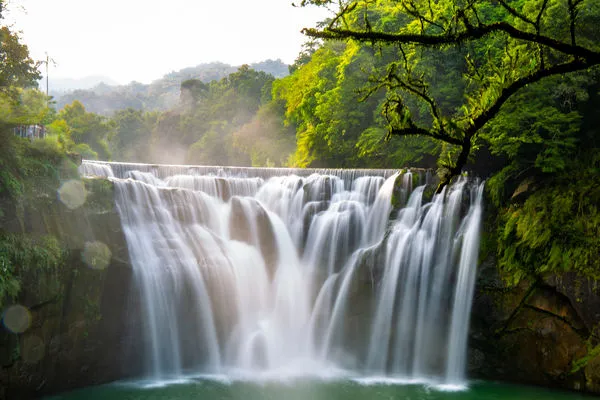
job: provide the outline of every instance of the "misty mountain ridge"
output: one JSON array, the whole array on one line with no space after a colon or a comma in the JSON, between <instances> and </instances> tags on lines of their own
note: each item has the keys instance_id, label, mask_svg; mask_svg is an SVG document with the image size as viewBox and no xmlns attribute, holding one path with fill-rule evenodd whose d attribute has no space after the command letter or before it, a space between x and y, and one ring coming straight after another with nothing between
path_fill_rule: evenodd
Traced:
<instances>
[{"instance_id":1,"label":"misty mountain ridge","mask_svg":"<svg viewBox=\"0 0 600 400\"><path fill-rule=\"evenodd\" d=\"M51 89L50 93L54 98L56 108L60 109L76 100L80 101L88 111L104 115L109 115L118 110L129 108L139 109L147 111L162 111L173 108L179 102L180 86L183 81L190 79L197 79L207 83L214 80L219 80L237 71L239 67L220 62L211 62L171 72L148 84L133 81L125 85L119 85L109 78L98 76L93 76L80 79L51 79ZM278 60L267 60L256 63L248 64L252 69L270 74L279 79L289 74L288 65ZM66 91L57 89L64 87L74 87ZM40 83L40 87L45 87L45 78ZM78 88L75 86L78 81L84 86Z\"/></svg>"},{"instance_id":2,"label":"misty mountain ridge","mask_svg":"<svg viewBox=\"0 0 600 400\"><path fill-rule=\"evenodd\" d=\"M118 85L118 82L109 77L100 75L94 75L81 78L60 78L50 77L50 88L51 93L61 94L69 91L90 89L102 83L113 86ZM45 90L46 86L46 77L44 76L39 82L40 89Z\"/></svg>"}]
</instances>

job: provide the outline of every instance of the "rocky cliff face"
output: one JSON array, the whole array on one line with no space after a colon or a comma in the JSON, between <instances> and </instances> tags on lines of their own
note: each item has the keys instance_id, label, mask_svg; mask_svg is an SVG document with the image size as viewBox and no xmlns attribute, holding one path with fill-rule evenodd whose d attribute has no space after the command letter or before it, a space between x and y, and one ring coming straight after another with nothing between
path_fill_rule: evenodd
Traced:
<instances>
[{"instance_id":1,"label":"rocky cliff face","mask_svg":"<svg viewBox=\"0 0 600 400\"><path fill-rule=\"evenodd\" d=\"M480 267L477 291L473 306L471 329L469 361L469 376L473 377L554 387L571 390L600 393L600 358L598 329L600 325L600 291L597 282L568 273L562 276L552 276L536 282L524 281L515 287L507 287L500 278L493 259L489 259Z\"/></svg>"},{"instance_id":2,"label":"rocky cliff face","mask_svg":"<svg viewBox=\"0 0 600 400\"><path fill-rule=\"evenodd\" d=\"M24 332L17 334L5 328L0 331L0 398L25 399L87 385L103 383L140 373L140 339L134 335L140 323L136 304L131 303L129 294L133 290L126 244L122 233L119 219L113 204L112 184L103 180L87 180L85 184L87 195L85 204L73 210L57 200L50 202L44 207L26 210L20 221L12 221L13 229L20 224L29 235L54 234L67 249L66 263L59 273L38 271L23 278L21 294L15 302L29 312L30 324Z\"/></svg>"}]
</instances>

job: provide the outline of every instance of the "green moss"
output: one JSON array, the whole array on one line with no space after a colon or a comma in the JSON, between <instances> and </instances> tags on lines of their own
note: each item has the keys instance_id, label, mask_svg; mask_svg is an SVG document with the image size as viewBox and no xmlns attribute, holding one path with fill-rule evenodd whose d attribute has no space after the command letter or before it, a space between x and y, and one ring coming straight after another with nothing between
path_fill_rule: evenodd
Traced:
<instances>
[{"instance_id":1,"label":"green moss","mask_svg":"<svg viewBox=\"0 0 600 400\"><path fill-rule=\"evenodd\" d=\"M596 345L598 346L588 348L588 353L583 357L577 360L572 363L572 368L570 373L573 374L579 371L587 366L589 362L596 358L600 356L600 345Z\"/></svg>"},{"instance_id":2,"label":"green moss","mask_svg":"<svg viewBox=\"0 0 600 400\"><path fill-rule=\"evenodd\" d=\"M37 287L33 289L37 292L45 291L43 286L50 286L53 282L49 281L49 276L56 276L65 262L66 253L61 244L54 236L49 235L37 237L21 234L0 233L0 309L8 299L13 299L21 292L23 279L28 276L27 282L33 282Z\"/></svg>"},{"instance_id":3,"label":"green moss","mask_svg":"<svg viewBox=\"0 0 600 400\"><path fill-rule=\"evenodd\" d=\"M425 188L422 196L424 204L425 203L432 201L433 198L436 192L436 185L428 184Z\"/></svg>"},{"instance_id":4,"label":"green moss","mask_svg":"<svg viewBox=\"0 0 600 400\"><path fill-rule=\"evenodd\" d=\"M529 195L523 203L512 204L500 211L497 234L499 266L516 281L525 276L543 276L549 274L560 274L571 270L586 278L600 279L600 262L597 257L600 246L600 186L596 175L586 176L583 172L574 185L572 181L554 183L544 187Z\"/></svg>"},{"instance_id":5,"label":"green moss","mask_svg":"<svg viewBox=\"0 0 600 400\"><path fill-rule=\"evenodd\" d=\"M412 184L413 188L417 188L415 187L422 185L419 172L415 172L413 173L412 174Z\"/></svg>"},{"instance_id":6,"label":"green moss","mask_svg":"<svg viewBox=\"0 0 600 400\"><path fill-rule=\"evenodd\" d=\"M34 204L38 202L51 203L55 198L55 193L61 182L77 176L77 166L67 154L51 140L39 140L34 142L14 136L11 129L0 131L0 139L3 144L0 154L0 198L11 202L18 207L27 204ZM12 210L3 209L3 214L10 214Z\"/></svg>"},{"instance_id":7,"label":"green moss","mask_svg":"<svg viewBox=\"0 0 600 400\"><path fill-rule=\"evenodd\" d=\"M396 178L394 182L394 186L392 194L391 202L393 207L397 209L403 207L404 199L404 195L402 185L403 181L403 177L406 172L403 168Z\"/></svg>"}]
</instances>

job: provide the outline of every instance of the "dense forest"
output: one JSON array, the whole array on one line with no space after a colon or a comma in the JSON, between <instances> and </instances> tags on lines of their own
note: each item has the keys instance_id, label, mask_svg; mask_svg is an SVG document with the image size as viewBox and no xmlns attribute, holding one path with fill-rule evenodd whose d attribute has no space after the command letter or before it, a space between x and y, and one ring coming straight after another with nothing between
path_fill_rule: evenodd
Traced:
<instances>
[{"instance_id":1,"label":"dense forest","mask_svg":"<svg viewBox=\"0 0 600 400\"><path fill-rule=\"evenodd\" d=\"M600 113L600 3L594 0L413 1L368 0L344 2L337 14L314 30L306 30L307 42L286 77L277 77L246 65L222 78L209 81L196 77L180 82L176 107L158 112L140 106L121 109L108 116L91 112L77 99L60 107L35 88L39 77L38 64L30 58L18 35L5 26L0 32L0 132L3 144L0 150L0 196L3 202L27 198L29 191L51 190L74 171L65 154L79 153L83 158L135 162L221 165L363 168L427 167L437 169L443 184L466 172L486 179L488 206L494 219L487 223L482 258L493 253L506 281L515 284L522 279L541 279L545 274L574 271L586 277L600 278L598 254L600 247ZM48 266L56 266L60 255L54 239L20 239L2 230L2 240L0 261L0 298L18 293L19 257L39 258ZM30 143L14 136L11 129L22 124L45 124L48 136ZM303 1L323 6L330 1Z\"/></svg>"}]
</instances>

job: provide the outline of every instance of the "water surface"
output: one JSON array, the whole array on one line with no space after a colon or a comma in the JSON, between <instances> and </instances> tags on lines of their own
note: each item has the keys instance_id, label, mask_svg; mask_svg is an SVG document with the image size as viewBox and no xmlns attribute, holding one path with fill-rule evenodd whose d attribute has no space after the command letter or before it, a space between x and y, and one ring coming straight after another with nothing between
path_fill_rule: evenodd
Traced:
<instances>
[{"instance_id":1,"label":"water surface","mask_svg":"<svg viewBox=\"0 0 600 400\"><path fill-rule=\"evenodd\" d=\"M225 379L219 380L194 379L183 380L179 383L166 385L137 383L120 383L88 388L53 397L50 400L98 400L102 399L121 400L189 400L193 399L214 400L300 400L308 399L315 400L478 400L571 400L589 398L580 394L550 390L545 388L511 385L487 382L475 382L462 389L426 386L419 384L399 384L392 381L375 383L367 381L319 381L311 380L287 382L268 382L264 383L248 382L231 382Z\"/></svg>"}]
</instances>

